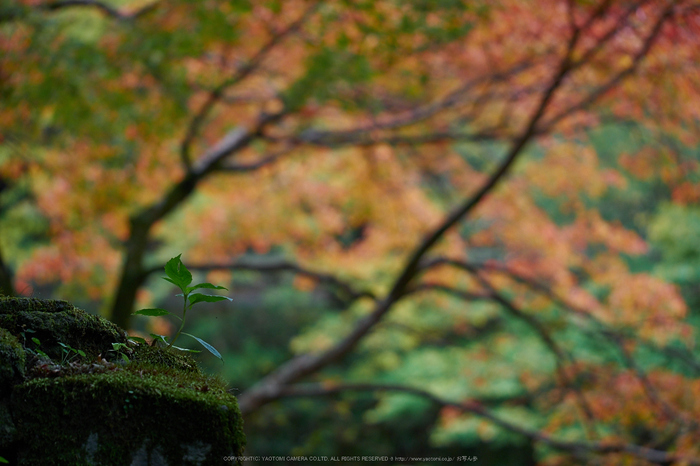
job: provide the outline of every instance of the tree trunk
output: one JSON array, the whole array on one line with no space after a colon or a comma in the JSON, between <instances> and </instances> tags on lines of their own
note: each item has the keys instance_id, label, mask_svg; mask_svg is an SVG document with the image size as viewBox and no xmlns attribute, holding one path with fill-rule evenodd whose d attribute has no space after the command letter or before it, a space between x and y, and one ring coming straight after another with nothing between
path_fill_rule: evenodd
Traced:
<instances>
[{"instance_id":1,"label":"tree trunk","mask_svg":"<svg viewBox=\"0 0 700 466\"><path fill-rule=\"evenodd\" d=\"M12 282L12 274L9 268L4 261L1 249L0 251L0 294L7 296L17 296Z\"/></svg>"},{"instance_id":2,"label":"tree trunk","mask_svg":"<svg viewBox=\"0 0 700 466\"><path fill-rule=\"evenodd\" d=\"M125 256L120 275L120 281L116 291L110 313L110 319L121 328L128 329L130 324L131 315L134 310L137 292L147 277L144 271L143 262L150 229L153 223L149 222L143 222L138 216L131 219L131 231L127 242Z\"/></svg>"},{"instance_id":3,"label":"tree trunk","mask_svg":"<svg viewBox=\"0 0 700 466\"><path fill-rule=\"evenodd\" d=\"M189 174L165 195L162 200L151 205L132 217L130 223L130 233L126 243L125 257L120 274L120 279L110 312L109 318L116 324L124 329L128 329L135 304L137 291L143 284L147 277L143 264L151 229L154 224L165 217L191 195L201 177Z\"/></svg>"}]
</instances>

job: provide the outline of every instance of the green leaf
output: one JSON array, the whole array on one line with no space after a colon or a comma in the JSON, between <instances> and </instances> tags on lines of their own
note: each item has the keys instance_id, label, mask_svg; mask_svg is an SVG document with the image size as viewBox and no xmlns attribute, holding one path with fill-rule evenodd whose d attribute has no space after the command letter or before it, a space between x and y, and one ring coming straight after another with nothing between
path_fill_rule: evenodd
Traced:
<instances>
[{"instance_id":1,"label":"green leaf","mask_svg":"<svg viewBox=\"0 0 700 466\"><path fill-rule=\"evenodd\" d=\"M162 279L167 281L177 286L179 286L175 281L167 277L161 277Z\"/></svg>"},{"instance_id":2,"label":"green leaf","mask_svg":"<svg viewBox=\"0 0 700 466\"><path fill-rule=\"evenodd\" d=\"M9 461L4 458L5 457L0 457L0 463L7 464L9 464Z\"/></svg>"},{"instance_id":3,"label":"green leaf","mask_svg":"<svg viewBox=\"0 0 700 466\"><path fill-rule=\"evenodd\" d=\"M218 296L206 295L199 293L194 293L189 296L190 307L191 306L199 302L217 302L225 300L232 301L232 299L228 297L222 296Z\"/></svg>"},{"instance_id":4,"label":"green leaf","mask_svg":"<svg viewBox=\"0 0 700 466\"><path fill-rule=\"evenodd\" d=\"M194 290L203 288L210 289L217 289L228 290L226 287L213 285L213 284L204 282L206 283L202 283L188 287L184 292L189 293Z\"/></svg>"},{"instance_id":5,"label":"green leaf","mask_svg":"<svg viewBox=\"0 0 700 466\"><path fill-rule=\"evenodd\" d=\"M129 356L127 356L123 353L121 353L121 356L123 360L127 363L131 362L130 361L128 357Z\"/></svg>"},{"instance_id":6,"label":"green leaf","mask_svg":"<svg viewBox=\"0 0 700 466\"><path fill-rule=\"evenodd\" d=\"M78 354L82 357L86 357L86 353L83 351L79 349L77 350L76 350Z\"/></svg>"},{"instance_id":7,"label":"green leaf","mask_svg":"<svg viewBox=\"0 0 700 466\"><path fill-rule=\"evenodd\" d=\"M128 336L128 340L140 344L145 344L147 343L145 339L140 337L134 336Z\"/></svg>"},{"instance_id":8,"label":"green leaf","mask_svg":"<svg viewBox=\"0 0 700 466\"><path fill-rule=\"evenodd\" d=\"M165 267L165 271L168 276L169 280L184 291L187 286L192 282L192 276L188 269L185 267L180 258L181 254L167 261Z\"/></svg>"},{"instance_id":9,"label":"green leaf","mask_svg":"<svg viewBox=\"0 0 700 466\"><path fill-rule=\"evenodd\" d=\"M38 346L42 345L41 344L40 340L38 338L34 337L32 337L31 340Z\"/></svg>"},{"instance_id":10,"label":"green leaf","mask_svg":"<svg viewBox=\"0 0 700 466\"><path fill-rule=\"evenodd\" d=\"M152 316L156 316L173 315L168 311L164 309L158 308L150 308L146 309L142 309L133 313L135 315Z\"/></svg>"},{"instance_id":11,"label":"green leaf","mask_svg":"<svg viewBox=\"0 0 700 466\"><path fill-rule=\"evenodd\" d=\"M154 340L158 340L163 342L163 343L167 344L167 340L165 336L163 335L155 334L151 333L150 336L154 338Z\"/></svg>"},{"instance_id":12,"label":"green leaf","mask_svg":"<svg viewBox=\"0 0 700 466\"><path fill-rule=\"evenodd\" d=\"M201 353L201 351L200 350L196 350L185 348L174 346L171 347L181 351L196 353Z\"/></svg>"},{"instance_id":13,"label":"green leaf","mask_svg":"<svg viewBox=\"0 0 700 466\"><path fill-rule=\"evenodd\" d=\"M211 345L203 340L193 335L183 332L181 333L195 339L211 353L216 357L222 361L222 363L224 362L222 357L220 353Z\"/></svg>"}]
</instances>

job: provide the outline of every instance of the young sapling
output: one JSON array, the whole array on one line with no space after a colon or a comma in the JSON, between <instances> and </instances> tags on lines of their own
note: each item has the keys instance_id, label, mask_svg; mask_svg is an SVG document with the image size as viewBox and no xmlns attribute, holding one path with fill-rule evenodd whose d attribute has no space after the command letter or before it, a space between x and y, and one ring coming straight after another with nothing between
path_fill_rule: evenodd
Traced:
<instances>
[{"instance_id":1,"label":"young sapling","mask_svg":"<svg viewBox=\"0 0 700 466\"><path fill-rule=\"evenodd\" d=\"M223 362L222 356L212 345L197 337L183 331L186 322L187 312L196 304L202 302L216 302L225 300L232 301L230 297L222 296L209 295L193 292L199 289L206 289L227 290L227 288L209 283L201 283L190 286L193 279L192 275L182 262L181 254L167 261L165 266L165 270L167 277L161 277L165 280L177 286L183 293L176 295L183 297L182 317L161 308L151 308L138 310L133 314L152 317L170 315L181 321L180 326L176 333L168 343L166 336L151 334L155 341L161 341L167 345L167 348L173 348L185 351L193 351L173 346L180 334L188 336L198 341L207 350Z\"/></svg>"}]
</instances>

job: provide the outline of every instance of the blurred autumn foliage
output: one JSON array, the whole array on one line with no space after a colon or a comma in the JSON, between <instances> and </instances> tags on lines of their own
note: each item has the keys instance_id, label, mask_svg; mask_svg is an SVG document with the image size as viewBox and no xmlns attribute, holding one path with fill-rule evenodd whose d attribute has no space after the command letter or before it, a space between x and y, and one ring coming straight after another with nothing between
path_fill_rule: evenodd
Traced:
<instances>
[{"instance_id":1,"label":"blurred autumn foliage","mask_svg":"<svg viewBox=\"0 0 700 466\"><path fill-rule=\"evenodd\" d=\"M213 282L230 282L235 305L199 317L199 326L229 362L220 372L236 387L247 424L250 454L476 455L488 464L700 464L700 353L696 346L700 312L700 2L679 0L517 0L135 1L2 0L0 10L0 286L6 294L31 294L35 288L97 309L123 327L145 330L130 314L163 298L170 290L155 281L166 259L182 252L187 266ZM155 332L168 332L171 324L161 320Z\"/></svg>"}]
</instances>

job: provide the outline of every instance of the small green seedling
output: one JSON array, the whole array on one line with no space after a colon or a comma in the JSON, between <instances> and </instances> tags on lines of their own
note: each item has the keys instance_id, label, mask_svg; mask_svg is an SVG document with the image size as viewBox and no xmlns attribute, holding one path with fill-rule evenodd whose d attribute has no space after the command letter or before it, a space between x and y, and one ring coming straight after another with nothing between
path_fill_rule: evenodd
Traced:
<instances>
[{"instance_id":1,"label":"small green seedling","mask_svg":"<svg viewBox=\"0 0 700 466\"><path fill-rule=\"evenodd\" d=\"M78 357L86 357L86 353L79 349L74 349L69 345L59 342L58 343L62 348L62 356L61 365L65 365L69 363Z\"/></svg>"},{"instance_id":2,"label":"small green seedling","mask_svg":"<svg viewBox=\"0 0 700 466\"><path fill-rule=\"evenodd\" d=\"M121 357L124 362L128 363L130 362L130 360L126 353L130 351L129 347L124 343L112 343L112 345L113 349L110 351L113 351Z\"/></svg>"},{"instance_id":3,"label":"small green seedling","mask_svg":"<svg viewBox=\"0 0 700 466\"><path fill-rule=\"evenodd\" d=\"M41 356L47 359L50 359L48 355L38 348L42 345L39 339L35 337L32 337L31 340L36 346L35 352Z\"/></svg>"},{"instance_id":4,"label":"small green seedling","mask_svg":"<svg viewBox=\"0 0 700 466\"><path fill-rule=\"evenodd\" d=\"M71 346L60 342L57 344L61 346L62 354L60 365L66 365L78 357L86 357L86 353L81 350L72 348ZM47 359L51 359L45 352L40 349L41 345L41 341L36 337L31 337L30 340L34 343L35 347L34 352L39 355ZM26 346L26 333L37 333L33 330L29 329L25 329L21 334L25 341Z\"/></svg>"},{"instance_id":5,"label":"small green seedling","mask_svg":"<svg viewBox=\"0 0 700 466\"><path fill-rule=\"evenodd\" d=\"M210 344L195 336L182 331L185 325L187 312L195 304L202 302L215 302L227 300L232 301L230 297L207 295L193 292L198 289L220 289L227 290L227 288L207 283L201 283L191 286L189 286L193 279L191 274L182 262L180 254L167 262L164 269L168 277L161 277L181 289L182 293L176 296L183 296L183 303L182 318L164 309L158 308L141 309L133 314L153 317L170 315L180 320L181 324L175 336L168 342L166 336L151 334L154 339L154 343L160 341L167 345L168 348L173 348L184 351L193 351L186 349L172 346L181 334L186 335L196 340L207 350L223 362L221 354Z\"/></svg>"}]
</instances>

